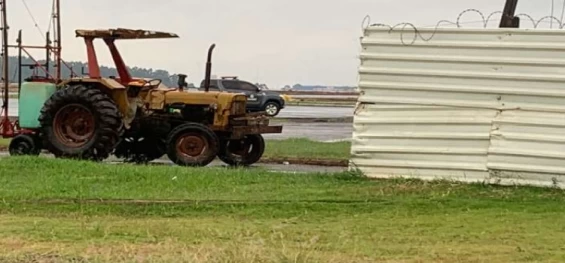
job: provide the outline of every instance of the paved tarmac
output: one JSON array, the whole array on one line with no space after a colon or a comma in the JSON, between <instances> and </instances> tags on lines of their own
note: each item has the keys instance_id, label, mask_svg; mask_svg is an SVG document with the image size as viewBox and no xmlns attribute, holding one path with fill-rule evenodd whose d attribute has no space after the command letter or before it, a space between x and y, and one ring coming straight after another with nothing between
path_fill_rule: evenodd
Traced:
<instances>
[{"instance_id":1,"label":"paved tarmac","mask_svg":"<svg viewBox=\"0 0 565 263\"><path fill-rule=\"evenodd\" d=\"M280 134L266 134L263 136L267 139L277 139L300 138L306 138L317 141L328 141L351 140L353 129L352 123L321 123L313 122L309 123L289 122L280 123L275 122L271 125L283 125L283 132Z\"/></svg>"},{"instance_id":2,"label":"paved tarmac","mask_svg":"<svg viewBox=\"0 0 565 263\"><path fill-rule=\"evenodd\" d=\"M346 107L338 106L334 107L326 106L289 106L283 109L277 117L286 118L331 118L348 117L352 117L354 112L354 107Z\"/></svg>"}]
</instances>

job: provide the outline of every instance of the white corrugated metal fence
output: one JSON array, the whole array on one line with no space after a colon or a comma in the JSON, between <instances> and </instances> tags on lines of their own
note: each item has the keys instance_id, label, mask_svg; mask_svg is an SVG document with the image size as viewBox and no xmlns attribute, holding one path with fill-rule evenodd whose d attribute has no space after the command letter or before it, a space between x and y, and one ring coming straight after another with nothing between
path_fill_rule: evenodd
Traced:
<instances>
[{"instance_id":1,"label":"white corrugated metal fence","mask_svg":"<svg viewBox=\"0 0 565 263\"><path fill-rule=\"evenodd\" d=\"M372 177L416 177L426 179L444 178L465 181L486 181L506 184L565 185L565 30L495 29L439 29L429 42L418 38L412 43L414 32L397 30L381 27L370 27L365 30L362 45L359 86L361 94L355 116L351 165ZM432 35L434 30L419 30L424 35Z\"/></svg>"}]
</instances>

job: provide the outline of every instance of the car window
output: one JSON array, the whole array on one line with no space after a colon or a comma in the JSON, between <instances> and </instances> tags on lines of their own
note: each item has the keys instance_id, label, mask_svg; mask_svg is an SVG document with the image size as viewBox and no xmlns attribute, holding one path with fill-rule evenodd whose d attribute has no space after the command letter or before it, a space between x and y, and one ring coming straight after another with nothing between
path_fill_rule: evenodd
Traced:
<instances>
[{"instance_id":1,"label":"car window","mask_svg":"<svg viewBox=\"0 0 565 263\"><path fill-rule=\"evenodd\" d=\"M245 82L240 82L240 89L245 91L256 92L258 88L253 85L249 83Z\"/></svg>"},{"instance_id":2,"label":"car window","mask_svg":"<svg viewBox=\"0 0 565 263\"><path fill-rule=\"evenodd\" d=\"M240 87L240 83L237 81L225 80L223 81L222 82L223 86L228 90L235 91L241 91Z\"/></svg>"}]
</instances>

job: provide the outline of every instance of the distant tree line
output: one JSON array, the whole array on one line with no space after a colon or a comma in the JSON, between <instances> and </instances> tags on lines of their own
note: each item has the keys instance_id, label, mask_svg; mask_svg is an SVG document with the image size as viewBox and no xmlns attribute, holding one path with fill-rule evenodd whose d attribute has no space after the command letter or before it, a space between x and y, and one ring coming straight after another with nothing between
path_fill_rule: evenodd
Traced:
<instances>
[{"instance_id":1,"label":"distant tree line","mask_svg":"<svg viewBox=\"0 0 565 263\"><path fill-rule=\"evenodd\" d=\"M133 67L128 67L129 70L132 76L143 78L157 78L162 80L164 84L170 87L173 87L177 85L177 76L166 71L167 70L147 68ZM70 62L66 62L69 67L68 67L63 64L61 68L62 79L71 77L71 72L70 68L74 71L75 75L82 76L83 67L86 74L88 72L88 68L86 63L77 61ZM18 81L18 58L15 56L9 58L9 70L10 82L15 83ZM40 68L33 69L29 67L22 67L22 78L25 79L33 75L35 70L37 76L44 76L47 74ZM100 66L100 72L103 77L117 76L117 72L114 67ZM27 57L22 57L22 64L36 64L33 60ZM50 62L50 72L54 77L56 70L54 66L54 62ZM46 60L40 60L39 63L44 64Z\"/></svg>"}]
</instances>

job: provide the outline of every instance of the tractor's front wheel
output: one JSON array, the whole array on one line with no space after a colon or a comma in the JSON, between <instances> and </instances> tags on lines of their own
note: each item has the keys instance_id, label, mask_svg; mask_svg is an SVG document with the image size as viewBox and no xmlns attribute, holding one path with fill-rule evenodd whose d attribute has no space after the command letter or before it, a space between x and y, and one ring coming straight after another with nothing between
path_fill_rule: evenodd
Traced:
<instances>
[{"instance_id":1,"label":"tractor's front wheel","mask_svg":"<svg viewBox=\"0 0 565 263\"><path fill-rule=\"evenodd\" d=\"M189 166L196 167L205 166L211 163L216 158L218 151L219 140L216 134L210 129L204 125L196 123L188 123L176 127L169 135L167 143L167 154L170 160L181 166Z\"/></svg>"},{"instance_id":2,"label":"tractor's front wheel","mask_svg":"<svg viewBox=\"0 0 565 263\"><path fill-rule=\"evenodd\" d=\"M73 158L97 161L103 160L109 157L117 143L123 127L121 116L117 107L110 97L98 89L81 85L76 85L56 91L44 105L39 120L47 149L57 157Z\"/></svg>"},{"instance_id":3,"label":"tractor's front wheel","mask_svg":"<svg viewBox=\"0 0 565 263\"><path fill-rule=\"evenodd\" d=\"M243 138L238 140L224 140L221 144L219 153L218 158L228 165L233 166L249 166L255 163L260 160L264 152L265 146L265 142L263 137L259 134L255 135L247 135Z\"/></svg>"}]
</instances>

